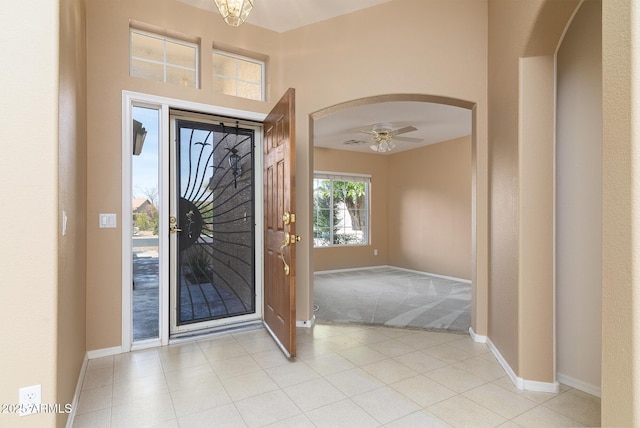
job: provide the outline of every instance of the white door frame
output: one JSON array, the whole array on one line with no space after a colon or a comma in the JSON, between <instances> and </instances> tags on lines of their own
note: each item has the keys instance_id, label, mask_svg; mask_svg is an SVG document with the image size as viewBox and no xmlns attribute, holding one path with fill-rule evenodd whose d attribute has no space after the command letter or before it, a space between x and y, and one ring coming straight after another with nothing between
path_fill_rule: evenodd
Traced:
<instances>
[{"instance_id":1,"label":"white door frame","mask_svg":"<svg viewBox=\"0 0 640 428\"><path fill-rule=\"evenodd\" d=\"M169 276L165 264L169 256L169 236L160 232L159 241L159 304L160 308L159 319L159 338L133 343L132 324L132 285L133 275L131 262L132 246L132 225L130 220L132 205L132 122L132 106L156 108L160 111L159 140L159 159L160 167L159 198L160 202L159 221L159 231L168 231L169 207L169 189L167 185L169 181L169 145L161 143L169 141L170 132L169 109L173 108L258 122L264 122L266 114L199 103L123 90L122 95L122 259L122 352L145 348L169 345ZM263 217L261 176L262 166L262 136L259 132L256 138L255 160L256 176L256 202L255 206L256 232L256 288L263 288L263 259L262 255L263 225L259 220ZM257 299L256 306L263 304Z\"/></svg>"}]
</instances>

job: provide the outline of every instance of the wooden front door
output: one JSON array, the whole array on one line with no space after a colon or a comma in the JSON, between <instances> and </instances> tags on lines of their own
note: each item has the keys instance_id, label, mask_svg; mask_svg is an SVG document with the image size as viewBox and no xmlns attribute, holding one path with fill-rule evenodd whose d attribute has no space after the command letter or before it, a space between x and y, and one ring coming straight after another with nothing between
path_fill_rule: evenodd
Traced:
<instances>
[{"instance_id":1,"label":"wooden front door","mask_svg":"<svg viewBox=\"0 0 640 428\"><path fill-rule=\"evenodd\" d=\"M295 245L297 238L295 227L295 159L295 89L289 89L273 109L264 122L264 195L265 202L264 277L264 324L288 358L296 355L296 305L295 282L296 270Z\"/></svg>"}]
</instances>

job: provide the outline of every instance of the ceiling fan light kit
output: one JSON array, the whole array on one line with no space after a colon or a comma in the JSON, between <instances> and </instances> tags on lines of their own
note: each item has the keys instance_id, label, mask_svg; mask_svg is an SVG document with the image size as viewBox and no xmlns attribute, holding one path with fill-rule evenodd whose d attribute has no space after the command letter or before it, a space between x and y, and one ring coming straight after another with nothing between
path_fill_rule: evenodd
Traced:
<instances>
[{"instance_id":1,"label":"ceiling fan light kit","mask_svg":"<svg viewBox=\"0 0 640 428\"><path fill-rule=\"evenodd\" d=\"M247 18L253 7L253 0L214 0L217 7L224 20L228 25L236 27L242 24Z\"/></svg>"},{"instance_id":2,"label":"ceiling fan light kit","mask_svg":"<svg viewBox=\"0 0 640 428\"><path fill-rule=\"evenodd\" d=\"M388 152L395 148L396 144L393 140L396 135L408 132L415 131L416 127L408 126L394 131L390 123L379 123L374 125L372 131L367 133L371 133L374 144L369 147L375 152L382 153Z\"/></svg>"}]
</instances>

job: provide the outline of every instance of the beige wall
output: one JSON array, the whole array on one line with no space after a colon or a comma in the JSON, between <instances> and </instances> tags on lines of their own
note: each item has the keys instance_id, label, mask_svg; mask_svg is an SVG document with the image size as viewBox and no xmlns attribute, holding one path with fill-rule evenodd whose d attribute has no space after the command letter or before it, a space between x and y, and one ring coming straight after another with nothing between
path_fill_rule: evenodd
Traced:
<instances>
[{"instance_id":1,"label":"beige wall","mask_svg":"<svg viewBox=\"0 0 640 428\"><path fill-rule=\"evenodd\" d=\"M471 136L427 146L423 148L387 155L371 154L321 148L314 148L314 170L367 174L372 175L371 208L371 245L363 246L315 248L313 253L314 259L314 271L388 265L466 279L471 279ZM378 249L378 255L374 256L374 249Z\"/></svg>"},{"instance_id":2,"label":"beige wall","mask_svg":"<svg viewBox=\"0 0 640 428\"><path fill-rule=\"evenodd\" d=\"M313 159L310 143L309 115L336 104L362 97L393 93L412 93L444 95L477 104L478 152L486 152L486 85L486 2L474 0L399 0L281 34L274 33L245 24L238 28L227 27L217 16L170 0L111 1L97 0L87 3L88 77L88 153L87 264L87 349L97 349L121 345L121 248L120 229L97 229L97 217L100 212L121 212L121 93L122 89L266 113L272 104L211 95L211 62L206 52L202 54L202 89L189 89L128 77L128 31L130 19L200 38L204 51L215 42L239 47L270 56L270 100L277 100L287 85L297 89L297 197L298 231L304 238L311 235L311 212L310 175ZM298 246L297 313L299 320L308 320L312 314L312 293L311 242L306 246ZM396 61L380 61L380 52L392 52ZM419 41L416 45L399 42L407 39ZM386 31L380 32L377 23L384 24ZM486 164L478 167L486 175Z\"/></svg>"},{"instance_id":3,"label":"beige wall","mask_svg":"<svg viewBox=\"0 0 640 428\"><path fill-rule=\"evenodd\" d=\"M489 88L490 226L490 294L489 337L517 375L524 379L552 383L555 379L554 367L553 314L554 303L553 282L553 198L554 80L553 55L568 21L579 2L559 0L531 1L489 0Z\"/></svg>"},{"instance_id":4,"label":"beige wall","mask_svg":"<svg viewBox=\"0 0 640 428\"><path fill-rule=\"evenodd\" d=\"M42 400L46 403L57 403L57 358L58 238L58 52L58 1L26 1L17 3L0 15L0 48L4 56L0 72L2 95L0 103L0 139L4 153L0 158L0 196L3 203L0 218L3 229L0 251L0 335L3 344L0 348L0 403L17 403L19 387L42 384ZM41 414L21 417L16 414L0 414L0 425L15 427L39 427L54 426L56 418L55 414ZM77 380L77 372L66 374ZM38 43L26 43L35 39Z\"/></svg>"},{"instance_id":5,"label":"beige wall","mask_svg":"<svg viewBox=\"0 0 640 428\"><path fill-rule=\"evenodd\" d=\"M640 269L638 231L640 224L640 187L636 185L640 180L640 135L637 130L640 119L640 85L637 64L640 57L640 8L635 0L606 0L602 2L603 12L603 107L602 220L602 289L602 426L640 426L640 279L638 273Z\"/></svg>"},{"instance_id":6,"label":"beige wall","mask_svg":"<svg viewBox=\"0 0 640 428\"><path fill-rule=\"evenodd\" d=\"M86 179L86 72L85 15L84 0L62 0L60 4L60 77L59 100L59 183L58 208L60 212L65 211L67 215L67 234L59 239L58 258L58 295L57 392L57 403L72 403L78 376L86 350ZM60 414L58 418L58 426L63 426L68 415ZM58 230L62 231L62 220L61 215L58 221Z\"/></svg>"},{"instance_id":7,"label":"beige wall","mask_svg":"<svg viewBox=\"0 0 640 428\"><path fill-rule=\"evenodd\" d=\"M602 197L602 61L601 0L587 0L581 6L565 36L557 56L557 88L556 193L556 259L557 371L560 382L578 384L595 394L600 390L601 362L601 319Z\"/></svg>"},{"instance_id":8,"label":"beige wall","mask_svg":"<svg viewBox=\"0 0 640 428\"><path fill-rule=\"evenodd\" d=\"M370 210L371 214L370 221L371 228L370 233L371 245L358 246L315 248L313 252L313 271L321 271L362 267L386 265L388 257L387 246L387 222L388 190L387 157L382 155L357 153L348 151L323 148L314 148L314 169L319 171L366 174L371 175ZM374 249L378 249L378 255L374 256Z\"/></svg>"},{"instance_id":9,"label":"beige wall","mask_svg":"<svg viewBox=\"0 0 640 428\"><path fill-rule=\"evenodd\" d=\"M89 350L119 346L121 342L122 319L121 246L121 229L98 229L98 213L122 213L121 155L122 89L190 101L264 113L268 112L271 104L213 94L211 50L214 43L229 45L269 56L270 75L276 77L281 75L279 56L279 37L277 33L244 24L238 29L227 26L219 15L194 8L173 0L141 0L133 2L124 0L94 0L87 3L88 85L88 142L87 165L88 171L87 234L87 346ZM201 38L201 89L189 88L129 77L129 25L130 19L191 37ZM271 80L269 91L270 98L277 100L284 91L276 78Z\"/></svg>"},{"instance_id":10,"label":"beige wall","mask_svg":"<svg viewBox=\"0 0 640 428\"><path fill-rule=\"evenodd\" d=\"M476 114L479 191L482 201L486 201L487 147L486 142L487 2L474 0L395 0L388 3L291 31L283 34L284 74L287 85L297 88L298 140L298 196L299 232L311 236L311 184L301 171L312 171L313 163L310 136L312 132L306 121L307 117L348 101L386 94L426 94L454 98L477 104ZM311 246L302 250L299 246L298 291L298 318L305 319L312 314L310 305L312 290ZM486 241L486 212L481 204L478 214L479 236ZM476 282L479 293L487 293L486 277L479 277ZM478 244L478 258L486 257L486 242L482 241ZM486 306L477 312L487 312Z\"/></svg>"},{"instance_id":11,"label":"beige wall","mask_svg":"<svg viewBox=\"0 0 640 428\"><path fill-rule=\"evenodd\" d=\"M464 137L389 156L388 207L389 265L464 279L471 279L471 137Z\"/></svg>"}]
</instances>

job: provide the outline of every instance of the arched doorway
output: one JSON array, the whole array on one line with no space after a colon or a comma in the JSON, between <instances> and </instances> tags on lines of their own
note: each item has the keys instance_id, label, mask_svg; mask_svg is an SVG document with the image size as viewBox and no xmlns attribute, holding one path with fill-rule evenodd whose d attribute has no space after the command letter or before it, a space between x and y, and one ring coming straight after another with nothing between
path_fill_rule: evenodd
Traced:
<instances>
[{"instance_id":1,"label":"arched doorway","mask_svg":"<svg viewBox=\"0 0 640 428\"><path fill-rule=\"evenodd\" d=\"M477 153L475 129L475 103L457 99L437 96L417 94L387 94L348 101L325 108L310 115L310 148L327 135L318 135L319 124L326 122L336 123L346 131L366 131L366 127L379 122L388 122L386 118L394 116L390 114L376 118L362 114L356 114L349 117L348 112L361 112L373 110L383 111L398 107L403 104L418 106L433 106L429 127L430 134L437 134L447 122L446 109L466 111L469 146L470 148L469 159L470 192L469 213L468 255L466 260L468 269L468 275L457 275L450 273L460 271L450 270L448 276L445 268L442 275L456 278L467 276L472 284L471 315L471 326L476 332L479 321L481 331L485 331L484 325L487 315L487 295L486 280L481 278L478 282L477 263L478 254L477 223ZM364 132L358 140L349 136L349 132L342 134L336 130L336 135L330 136L334 141L349 147L352 151L374 153L369 150L369 144L363 144L368 137ZM382 254L374 241L373 245L358 247L356 258L369 266L381 263L374 259ZM314 255L313 243L310 242L314 270L325 270L327 265L324 257ZM438 141L438 135L428 135L431 139L425 143L430 144L451 140L461 136L444 132ZM339 268L351 265L343 263L348 255L343 251L335 254L343 262L333 265ZM394 124L398 128L412 127L411 121L399 120ZM419 140L425 135L418 132L413 132L402 135ZM398 248L395 238L391 236L388 241L394 241L390 246L391 252L396 252ZM396 260L387 253L383 263L393 264ZM399 151L407 150L415 146L398 147ZM314 165L313 148L311 152L312 160L309 164ZM313 171L310 171L310 182L313 182ZM323 141L322 145L330 149ZM313 285L310 294L313 296ZM485 252L480 251L483 258ZM429 121L428 117L421 120ZM328 117L334 120L327 121ZM340 170L340 166L335 167Z\"/></svg>"}]
</instances>

